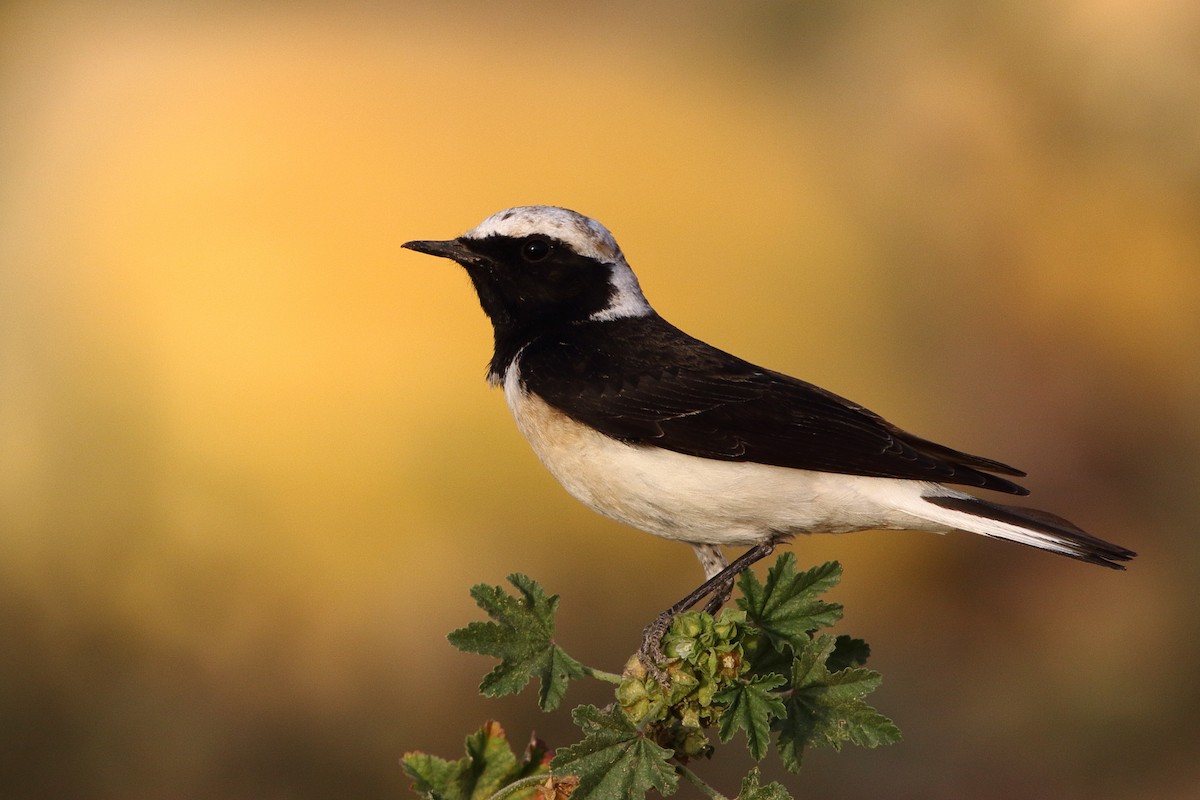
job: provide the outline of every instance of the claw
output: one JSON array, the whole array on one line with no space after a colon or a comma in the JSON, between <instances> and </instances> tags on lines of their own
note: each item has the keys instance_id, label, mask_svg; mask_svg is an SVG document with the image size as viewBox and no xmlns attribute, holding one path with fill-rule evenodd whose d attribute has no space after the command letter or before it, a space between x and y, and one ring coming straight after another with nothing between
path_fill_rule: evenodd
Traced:
<instances>
[{"instance_id":1,"label":"claw","mask_svg":"<svg viewBox=\"0 0 1200 800\"><path fill-rule=\"evenodd\" d=\"M673 609L668 609L645 628L643 633L641 646L637 654L639 659L658 683L665 688L670 686L669 678L660 665L668 660L661 646L661 641L677 613L672 613Z\"/></svg>"},{"instance_id":2,"label":"claw","mask_svg":"<svg viewBox=\"0 0 1200 800\"><path fill-rule=\"evenodd\" d=\"M665 688L670 686L669 678L661 666L667 659L661 647L661 641L674 618L706 597L710 598L704 609L714 615L731 595L736 577L755 562L769 555L777 544L769 539L756 545L680 601L659 615L643 632L642 643L637 655L650 674Z\"/></svg>"}]
</instances>

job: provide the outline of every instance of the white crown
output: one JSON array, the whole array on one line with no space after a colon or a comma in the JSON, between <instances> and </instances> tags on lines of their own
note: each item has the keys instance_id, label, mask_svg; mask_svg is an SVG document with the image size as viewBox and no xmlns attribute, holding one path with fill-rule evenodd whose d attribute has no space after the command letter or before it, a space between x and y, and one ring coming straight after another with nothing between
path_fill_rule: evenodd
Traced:
<instances>
[{"instance_id":1,"label":"white crown","mask_svg":"<svg viewBox=\"0 0 1200 800\"><path fill-rule=\"evenodd\" d=\"M621 251L611 234L604 226L594 220L568 209L550 206L524 206L506 209L489 217L473 229L462 235L466 239L480 239L495 235L517 238L537 234L543 234L563 242L580 255L607 263L624 262Z\"/></svg>"}]
</instances>

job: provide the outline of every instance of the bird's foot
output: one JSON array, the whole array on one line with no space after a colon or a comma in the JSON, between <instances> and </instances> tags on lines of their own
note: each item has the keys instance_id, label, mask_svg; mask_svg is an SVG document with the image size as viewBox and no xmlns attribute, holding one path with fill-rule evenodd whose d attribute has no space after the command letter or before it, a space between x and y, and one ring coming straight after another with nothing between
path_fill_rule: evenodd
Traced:
<instances>
[{"instance_id":1,"label":"bird's foot","mask_svg":"<svg viewBox=\"0 0 1200 800\"><path fill-rule=\"evenodd\" d=\"M663 687L669 687L670 681L662 666L668 660L661 646L661 642L671 623L678 612L673 609L669 609L657 617L643 630L642 643L636 655L654 679Z\"/></svg>"},{"instance_id":2,"label":"bird's foot","mask_svg":"<svg viewBox=\"0 0 1200 800\"><path fill-rule=\"evenodd\" d=\"M644 629L642 643L637 655L648 671L662 686L669 687L670 681L662 666L668 660L660 643L675 617L692 607L706 597L710 598L704 607L708 613L715 614L732 593L734 582L738 575L754 563L770 554L776 546L775 541L767 540L756 545L674 605L662 613Z\"/></svg>"}]
</instances>

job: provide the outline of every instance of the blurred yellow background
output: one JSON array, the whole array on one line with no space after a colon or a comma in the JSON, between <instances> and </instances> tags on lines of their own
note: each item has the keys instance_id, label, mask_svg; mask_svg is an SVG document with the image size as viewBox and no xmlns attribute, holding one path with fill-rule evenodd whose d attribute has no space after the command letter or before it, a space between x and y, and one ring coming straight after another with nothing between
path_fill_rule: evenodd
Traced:
<instances>
[{"instance_id":1,"label":"blurred yellow background","mask_svg":"<svg viewBox=\"0 0 1200 800\"><path fill-rule=\"evenodd\" d=\"M745 3L326 3L9 2L0 8L0 787L3 798L405 797L399 755L415 748L457 758L466 733L495 716L519 745L533 728L554 744L570 742L570 721L537 713L531 695L491 702L474 694L490 660L453 652L443 635L478 616L467 588L522 570L563 595L559 642L586 663L618 671L644 623L700 579L691 550L603 521L566 496L533 458L483 376L492 336L463 273L399 249L408 238L451 238L507 205L557 203L598 218L614 232L659 311L682 328L750 359L846 394L916 433L1028 468L1034 503L1143 554L1124 575L977 537L876 532L795 542L801 565L842 560L843 631L867 637L886 683L873 698L907 736L892 749L812 753L798 778L765 769L806 798L1200 798L1200 606L1194 597L1200 553L1200 81L1200 6L1190 0L1017 3L814 4L761 0ZM730 792L745 764L736 746L696 769ZM574 687L565 703L604 702L605 688Z\"/></svg>"}]
</instances>

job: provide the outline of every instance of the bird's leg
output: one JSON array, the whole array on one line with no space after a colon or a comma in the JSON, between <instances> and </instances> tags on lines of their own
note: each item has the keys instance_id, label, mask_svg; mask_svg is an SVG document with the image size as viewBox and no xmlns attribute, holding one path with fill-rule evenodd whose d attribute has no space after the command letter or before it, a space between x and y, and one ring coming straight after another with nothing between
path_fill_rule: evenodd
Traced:
<instances>
[{"instance_id":1,"label":"bird's leg","mask_svg":"<svg viewBox=\"0 0 1200 800\"><path fill-rule=\"evenodd\" d=\"M732 591L733 583L739 574L761 559L771 555L777 542L769 540L752 547L731 563L709 578L700 586L662 613L644 629L641 647L638 652L638 657L659 683L665 686L670 683L659 665L667 659L661 648L661 641L674 618L693 606L706 596L713 595L709 605L718 600L723 602Z\"/></svg>"},{"instance_id":2,"label":"bird's leg","mask_svg":"<svg viewBox=\"0 0 1200 800\"><path fill-rule=\"evenodd\" d=\"M727 560L720 546L712 544L692 544L693 548L703 568L706 580L713 578L730 564ZM711 615L715 615L728 599L732 592L732 582L728 582L721 590L715 591L704 608L705 612Z\"/></svg>"},{"instance_id":3,"label":"bird's leg","mask_svg":"<svg viewBox=\"0 0 1200 800\"><path fill-rule=\"evenodd\" d=\"M704 607L704 611L710 615L715 616L727 601L732 594L733 588L733 581L725 583L722 588L714 592Z\"/></svg>"}]
</instances>

